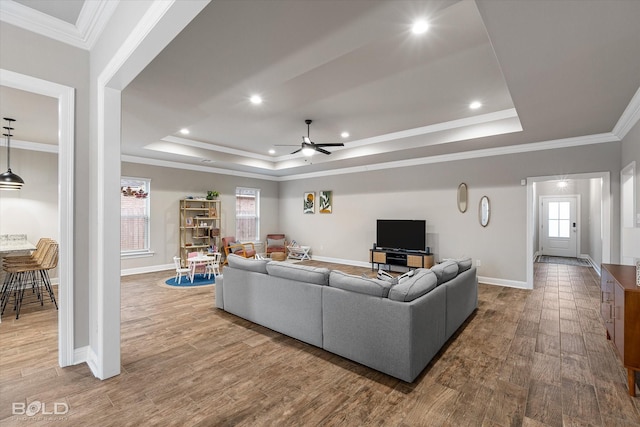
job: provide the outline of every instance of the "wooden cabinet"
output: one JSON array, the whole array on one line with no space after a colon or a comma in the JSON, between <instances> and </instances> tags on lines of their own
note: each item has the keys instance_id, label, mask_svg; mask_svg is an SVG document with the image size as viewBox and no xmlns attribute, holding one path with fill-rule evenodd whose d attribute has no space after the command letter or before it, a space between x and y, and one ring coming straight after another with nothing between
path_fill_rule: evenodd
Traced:
<instances>
[{"instance_id":1,"label":"wooden cabinet","mask_svg":"<svg viewBox=\"0 0 640 427\"><path fill-rule=\"evenodd\" d=\"M609 264L602 264L601 275L601 313L607 332L607 338L611 340L624 366L627 370L629 394L635 397L635 371L640 371L640 288L635 283L635 266L629 266Z\"/></svg>"},{"instance_id":2,"label":"wooden cabinet","mask_svg":"<svg viewBox=\"0 0 640 427\"><path fill-rule=\"evenodd\" d=\"M434 259L432 254L420 253L392 250L374 249L376 250L370 250L370 261L372 265L372 271L375 265L383 264L389 267L393 265L405 266L411 268L431 268L434 264Z\"/></svg>"},{"instance_id":3,"label":"wooden cabinet","mask_svg":"<svg viewBox=\"0 0 640 427\"><path fill-rule=\"evenodd\" d=\"M221 245L220 237L221 215L221 200L190 199L184 199L180 201L180 213L179 217L180 223L180 246L179 251L183 267L187 264L188 253L193 252L206 251L209 246L217 246L219 251Z\"/></svg>"}]
</instances>

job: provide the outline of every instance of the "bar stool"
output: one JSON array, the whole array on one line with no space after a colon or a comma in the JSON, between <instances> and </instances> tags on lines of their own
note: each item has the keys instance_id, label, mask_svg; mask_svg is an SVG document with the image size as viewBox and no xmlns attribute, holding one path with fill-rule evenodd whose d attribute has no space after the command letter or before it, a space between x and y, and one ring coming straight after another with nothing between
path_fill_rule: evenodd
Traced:
<instances>
[{"instance_id":1,"label":"bar stool","mask_svg":"<svg viewBox=\"0 0 640 427\"><path fill-rule=\"evenodd\" d=\"M15 256L13 260L3 263L3 269L6 274L5 280L2 287L2 292L0 297L1 313L3 313L11 296L14 295L14 309L16 312L16 319L19 318L20 311L24 297L24 292L30 286L42 306L44 303L44 291L48 292L51 300L58 309L54 293L52 288L48 271L56 267L58 260L58 244L49 239L43 246L36 256L25 256L19 261Z\"/></svg>"}]
</instances>

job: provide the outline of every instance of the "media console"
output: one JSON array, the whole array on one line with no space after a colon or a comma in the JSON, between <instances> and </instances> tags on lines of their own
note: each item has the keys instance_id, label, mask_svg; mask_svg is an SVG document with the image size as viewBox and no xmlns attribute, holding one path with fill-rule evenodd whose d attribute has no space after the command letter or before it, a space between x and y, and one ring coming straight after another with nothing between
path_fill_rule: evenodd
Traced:
<instances>
[{"instance_id":1,"label":"media console","mask_svg":"<svg viewBox=\"0 0 640 427\"><path fill-rule=\"evenodd\" d=\"M433 255L422 251L412 251L396 249L386 249L379 248L375 249L370 249L370 261L372 265L372 272L376 263L379 269L380 264L384 264L389 271L392 265L402 266L412 268L431 268L434 264L434 259Z\"/></svg>"}]
</instances>

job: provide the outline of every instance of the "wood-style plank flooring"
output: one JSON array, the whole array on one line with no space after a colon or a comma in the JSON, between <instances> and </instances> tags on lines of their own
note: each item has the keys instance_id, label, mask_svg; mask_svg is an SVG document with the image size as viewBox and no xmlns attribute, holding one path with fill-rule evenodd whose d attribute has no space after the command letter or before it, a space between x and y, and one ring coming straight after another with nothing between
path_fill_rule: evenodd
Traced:
<instances>
[{"instance_id":1,"label":"wood-style plank flooring","mask_svg":"<svg viewBox=\"0 0 640 427\"><path fill-rule=\"evenodd\" d=\"M158 282L171 276L173 272L153 273L122 278L122 375L103 381L95 379L85 364L64 368L57 367L57 314L50 304L25 306L18 321L6 312L0 327L0 425L131 426L173 425L180 426L315 426L521 426L640 426L640 399L628 396L625 371L606 338L599 312L599 277L591 268L549 264L535 264L535 289L531 291L480 284L480 307L413 384L406 383L246 321L214 308L214 288L178 290L158 286ZM12 403L41 401L49 411L57 401L66 403L71 411L63 415L12 416ZM365 268L338 266L342 270L357 274L372 272Z\"/></svg>"}]
</instances>

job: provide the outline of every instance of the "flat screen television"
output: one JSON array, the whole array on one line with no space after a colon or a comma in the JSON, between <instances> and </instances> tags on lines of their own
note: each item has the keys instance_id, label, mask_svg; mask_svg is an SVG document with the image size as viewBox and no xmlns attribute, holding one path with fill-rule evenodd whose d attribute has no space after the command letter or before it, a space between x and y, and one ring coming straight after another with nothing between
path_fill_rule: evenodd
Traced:
<instances>
[{"instance_id":1,"label":"flat screen television","mask_svg":"<svg viewBox=\"0 0 640 427\"><path fill-rule=\"evenodd\" d=\"M425 251L426 245L426 220L405 220L377 219L377 232L376 243L377 247L385 249L399 249L408 250Z\"/></svg>"}]
</instances>

